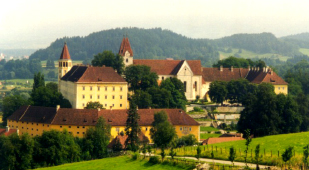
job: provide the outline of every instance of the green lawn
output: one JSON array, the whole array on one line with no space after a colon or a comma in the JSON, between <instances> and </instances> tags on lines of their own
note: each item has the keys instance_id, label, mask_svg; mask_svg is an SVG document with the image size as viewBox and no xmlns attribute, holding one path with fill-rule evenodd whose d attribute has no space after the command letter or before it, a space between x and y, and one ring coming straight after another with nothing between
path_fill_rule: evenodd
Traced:
<instances>
[{"instance_id":1,"label":"green lawn","mask_svg":"<svg viewBox=\"0 0 309 170\"><path fill-rule=\"evenodd\" d=\"M157 164L153 165L143 160L138 160L132 161L129 157L125 156L121 156L119 157L107 158L96 160L88 161L73 163L66 164L58 166L51 167L45 168L40 168L38 169L45 170L86 170L84 169L91 170L138 170L142 169L151 170L177 170L182 169L182 168L175 166L161 164Z\"/></svg>"},{"instance_id":2,"label":"green lawn","mask_svg":"<svg viewBox=\"0 0 309 170\"><path fill-rule=\"evenodd\" d=\"M255 53L251 51L249 51L242 49L242 53L239 53L239 55L243 58L256 58L254 57L258 56L258 58L269 58L273 56L273 55L278 57L280 60L285 61L290 57L286 56L283 56L279 54L269 53L261 54ZM220 57L220 59L224 59L230 56L234 56L234 54L238 52L239 49L232 49L232 52L231 53L227 53L225 52L219 51ZM227 51L227 48L226 49Z\"/></svg>"},{"instance_id":3,"label":"green lawn","mask_svg":"<svg viewBox=\"0 0 309 170\"><path fill-rule=\"evenodd\" d=\"M200 127L200 131L218 131L218 129L213 127Z\"/></svg>"},{"instance_id":4,"label":"green lawn","mask_svg":"<svg viewBox=\"0 0 309 170\"><path fill-rule=\"evenodd\" d=\"M304 54L307 55L309 55L309 49L305 48L300 48L299 51Z\"/></svg>"}]
</instances>

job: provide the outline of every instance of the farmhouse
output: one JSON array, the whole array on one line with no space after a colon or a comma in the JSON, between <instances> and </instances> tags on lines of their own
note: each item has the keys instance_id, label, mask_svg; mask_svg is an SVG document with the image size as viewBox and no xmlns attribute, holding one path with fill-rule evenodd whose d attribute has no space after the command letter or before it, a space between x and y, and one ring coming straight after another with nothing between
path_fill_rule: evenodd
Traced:
<instances>
[{"instance_id":1,"label":"farmhouse","mask_svg":"<svg viewBox=\"0 0 309 170\"><path fill-rule=\"evenodd\" d=\"M99 117L104 117L107 123L111 125L111 136L114 138L121 133L125 131L127 116L127 110L123 109L75 109L55 107L27 106L22 106L10 116L7 118L7 127L13 129L19 129L19 134L27 133L33 136L40 135L44 132L52 129L61 130L65 129L75 137L83 137L87 129L95 126ZM198 123L181 109L139 109L138 111L140 118L138 122L141 128L141 132L151 141L150 134L151 125L154 120L154 113L164 110L168 116L168 120L175 128L177 136L181 137L192 133L199 141L199 136L200 128Z\"/></svg>"}]
</instances>

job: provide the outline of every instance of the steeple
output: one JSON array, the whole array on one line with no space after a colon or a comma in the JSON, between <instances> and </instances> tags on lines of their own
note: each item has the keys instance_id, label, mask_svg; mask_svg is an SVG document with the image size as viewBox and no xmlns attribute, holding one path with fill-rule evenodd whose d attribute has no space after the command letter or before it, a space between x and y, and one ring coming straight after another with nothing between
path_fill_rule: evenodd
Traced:
<instances>
[{"instance_id":1,"label":"steeple","mask_svg":"<svg viewBox=\"0 0 309 170\"><path fill-rule=\"evenodd\" d=\"M64 46L62 50L62 52L60 58L61 59L71 59L70 56L68 48L66 43L65 41Z\"/></svg>"},{"instance_id":2,"label":"steeple","mask_svg":"<svg viewBox=\"0 0 309 170\"><path fill-rule=\"evenodd\" d=\"M120 47L119 51L119 55L123 56L124 60L124 63L126 67L133 64L133 51L130 45L130 43L128 37L126 36L127 37L123 37Z\"/></svg>"},{"instance_id":3,"label":"steeple","mask_svg":"<svg viewBox=\"0 0 309 170\"><path fill-rule=\"evenodd\" d=\"M72 62L69 52L66 42L65 42L63 47L62 52L60 56L60 59L58 61L59 65L58 66L58 86L60 83L60 81L63 76L72 68Z\"/></svg>"}]
</instances>

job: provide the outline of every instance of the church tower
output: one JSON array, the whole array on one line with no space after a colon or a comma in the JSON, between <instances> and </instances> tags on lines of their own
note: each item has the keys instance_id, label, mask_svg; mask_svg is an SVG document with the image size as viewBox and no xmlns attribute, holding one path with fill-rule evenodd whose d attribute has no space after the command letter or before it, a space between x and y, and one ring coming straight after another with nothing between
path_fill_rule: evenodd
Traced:
<instances>
[{"instance_id":1,"label":"church tower","mask_svg":"<svg viewBox=\"0 0 309 170\"><path fill-rule=\"evenodd\" d=\"M130 45L129 39L127 37L123 37L123 39L121 43L119 51L119 55L123 56L125 67L130 66L128 65L133 65L133 52Z\"/></svg>"},{"instance_id":2,"label":"church tower","mask_svg":"<svg viewBox=\"0 0 309 170\"><path fill-rule=\"evenodd\" d=\"M58 69L58 82L60 82L60 80L72 67L72 60L71 60L68 48L66 43L65 41L64 45L60 58L58 61L59 64Z\"/></svg>"}]
</instances>

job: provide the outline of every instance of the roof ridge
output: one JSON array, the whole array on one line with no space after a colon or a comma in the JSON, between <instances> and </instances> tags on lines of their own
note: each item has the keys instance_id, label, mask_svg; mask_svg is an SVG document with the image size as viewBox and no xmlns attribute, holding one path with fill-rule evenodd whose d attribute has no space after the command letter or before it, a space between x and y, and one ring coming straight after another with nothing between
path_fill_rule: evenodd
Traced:
<instances>
[{"instance_id":1,"label":"roof ridge","mask_svg":"<svg viewBox=\"0 0 309 170\"><path fill-rule=\"evenodd\" d=\"M28 105L22 116L19 118L19 122L21 120L26 113L28 109L30 106L31 105Z\"/></svg>"}]
</instances>

